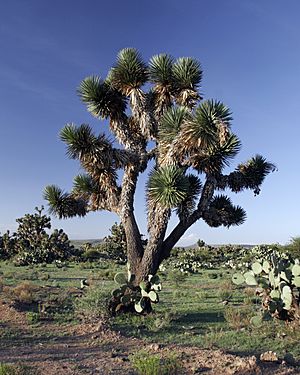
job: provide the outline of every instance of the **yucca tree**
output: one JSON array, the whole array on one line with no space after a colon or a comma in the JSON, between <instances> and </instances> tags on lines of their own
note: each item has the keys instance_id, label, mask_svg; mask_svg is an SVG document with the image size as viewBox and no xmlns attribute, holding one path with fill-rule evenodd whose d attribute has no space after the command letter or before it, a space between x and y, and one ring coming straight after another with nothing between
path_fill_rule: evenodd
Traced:
<instances>
[{"instance_id":1,"label":"yucca tree","mask_svg":"<svg viewBox=\"0 0 300 375\"><path fill-rule=\"evenodd\" d=\"M156 272L161 262L168 257L172 248L182 236L197 220L202 219L211 227L241 225L247 216L241 207L233 205L231 199L222 192L228 189L236 193L249 188L258 194L265 176L275 169L274 165L258 154L239 166L232 173L224 174L224 169L239 152L241 143L231 129L232 114L229 108L219 101L211 100L203 101L199 92L202 75L201 66L197 60L190 58L180 58L176 60L166 54L156 55L146 64L135 49L128 48L121 50L114 65L104 80L97 76L88 77L80 83L78 94L90 113L99 119L108 119L113 140L104 134L94 134L90 126L85 124L78 126L67 124L62 130L60 136L67 146L67 155L73 159L78 159L85 173L75 177L73 190L68 193L53 185L46 187L44 195L50 206L50 212L61 218L86 215L89 211L106 210L116 213L125 229L127 242L128 259L132 272L136 274L139 281ZM150 162L154 166L149 175L146 188L148 220L148 243L144 247L134 212L134 198L138 179ZM166 236L168 222L173 211L178 217L178 224Z\"/></svg>"}]
</instances>

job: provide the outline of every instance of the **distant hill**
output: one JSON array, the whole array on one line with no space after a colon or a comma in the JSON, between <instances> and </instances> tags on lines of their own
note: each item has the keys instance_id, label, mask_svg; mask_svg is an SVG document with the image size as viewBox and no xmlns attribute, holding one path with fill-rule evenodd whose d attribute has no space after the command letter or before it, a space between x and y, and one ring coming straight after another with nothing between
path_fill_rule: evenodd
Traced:
<instances>
[{"instance_id":1,"label":"distant hill","mask_svg":"<svg viewBox=\"0 0 300 375\"><path fill-rule=\"evenodd\" d=\"M70 240L71 243L74 247L79 248L84 244L86 243L90 243L92 246L96 246L102 243L103 241L103 239L83 239L81 240ZM244 244L230 244L230 245L236 246L240 246L247 249L250 249L256 245ZM187 249L193 249L198 247L197 243L195 243L195 244L187 246L182 246L184 247ZM229 245L229 244L208 244L210 246L215 247L219 247ZM180 247L182 247L181 246L177 246Z\"/></svg>"},{"instance_id":2,"label":"distant hill","mask_svg":"<svg viewBox=\"0 0 300 375\"><path fill-rule=\"evenodd\" d=\"M103 241L103 239L84 239L82 240L70 240L70 243L76 248L80 248L83 244L88 243L89 243L93 246L95 246L101 244Z\"/></svg>"},{"instance_id":3,"label":"distant hill","mask_svg":"<svg viewBox=\"0 0 300 375\"><path fill-rule=\"evenodd\" d=\"M244 248L249 249L250 249L257 245L243 244L206 244L206 245L214 247L219 247L231 245L232 246L240 246ZM193 249L198 247L197 243L196 242L195 244L187 246L184 247L187 249Z\"/></svg>"}]
</instances>

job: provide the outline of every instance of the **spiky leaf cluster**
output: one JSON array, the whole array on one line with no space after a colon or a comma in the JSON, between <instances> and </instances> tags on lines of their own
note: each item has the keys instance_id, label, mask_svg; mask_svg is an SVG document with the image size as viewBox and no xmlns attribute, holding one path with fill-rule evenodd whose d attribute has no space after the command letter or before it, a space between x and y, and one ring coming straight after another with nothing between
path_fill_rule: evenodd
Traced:
<instances>
[{"instance_id":1,"label":"spiky leaf cluster","mask_svg":"<svg viewBox=\"0 0 300 375\"><path fill-rule=\"evenodd\" d=\"M207 210L204 214L203 217L205 221L209 226L214 227L218 227L222 225L227 227L235 225L240 225L245 221L246 217L246 212L239 206L234 206L231 201L230 198L224 195L216 195L211 201L209 206Z\"/></svg>"},{"instance_id":2,"label":"spiky leaf cluster","mask_svg":"<svg viewBox=\"0 0 300 375\"><path fill-rule=\"evenodd\" d=\"M90 113L97 118L102 118L104 119L109 118L118 119L123 117L126 107L126 98L118 91L112 87L112 85L105 81L101 80L101 78L97 76L92 76L84 79L81 83L78 89L78 93L83 103L87 104L87 108Z\"/></svg>"},{"instance_id":3,"label":"spiky leaf cluster","mask_svg":"<svg viewBox=\"0 0 300 375\"><path fill-rule=\"evenodd\" d=\"M125 48L118 53L116 65L112 68L109 74L108 79L111 85L117 89L125 95L130 94L131 90L138 89L146 82L148 77L147 68L140 55L136 49L130 48Z\"/></svg>"},{"instance_id":4,"label":"spiky leaf cluster","mask_svg":"<svg viewBox=\"0 0 300 375\"><path fill-rule=\"evenodd\" d=\"M151 204L155 203L161 205L165 207L172 208L176 207L188 196L189 188L189 178L185 175L183 170L174 166L167 166L153 171L152 172L149 178L148 187L148 199Z\"/></svg>"},{"instance_id":5,"label":"spiky leaf cluster","mask_svg":"<svg viewBox=\"0 0 300 375\"><path fill-rule=\"evenodd\" d=\"M58 187L54 185L50 185L45 188L43 197L48 201L49 205L49 213L60 218L64 218L78 216L85 216L87 212L87 201L81 198L76 198L69 194L63 191Z\"/></svg>"}]
</instances>

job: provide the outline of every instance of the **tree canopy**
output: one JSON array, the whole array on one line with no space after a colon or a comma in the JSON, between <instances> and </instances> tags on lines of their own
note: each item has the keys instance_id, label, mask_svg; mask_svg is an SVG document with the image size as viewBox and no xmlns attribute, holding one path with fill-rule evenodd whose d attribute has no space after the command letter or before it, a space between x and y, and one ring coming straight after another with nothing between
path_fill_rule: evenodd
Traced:
<instances>
[{"instance_id":1,"label":"tree canopy","mask_svg":"<svg viewBox=\"0 0 300 375\"><path fill-rule=\"evenodd\" d=\"M131 267L142 278L155 273L161 261L170 254L171 249L190 226L201 218L211 227L240 225L246 220L246 214L243 208L234 204L224 191L229 190L236 193L250 188L257 195L266 176L276 168L260 154L241 164L228 174L223 173L240 150L241 142L231 128L232 113L226 105L216 100L203 100L201 93L202 70L199 61L189 57L174 58L167 54L154 55L147 64L135 48L126 48L119 52L116 62L104 79L97 76L91 76L84 79L78 89L78 94L90 113L98 119L108 119L113 139L103 133L95 134L88 124L68 124L61 130L60 138L66 145L68 158L79 160L84 173L75 177L72 191L68 193L54 185L46 186L44 196L48 201L51 213L61 218L86 215L89 211L106 210L116 213L120 218L126 233L128 257ZM149 174L146 188L149 242L144 247L134 213L134 199L138 178L147 168L151 160L154 166ZM166 230L172 211L178 216L178 223L167 237Z\"/></svg>"}]
</instances>

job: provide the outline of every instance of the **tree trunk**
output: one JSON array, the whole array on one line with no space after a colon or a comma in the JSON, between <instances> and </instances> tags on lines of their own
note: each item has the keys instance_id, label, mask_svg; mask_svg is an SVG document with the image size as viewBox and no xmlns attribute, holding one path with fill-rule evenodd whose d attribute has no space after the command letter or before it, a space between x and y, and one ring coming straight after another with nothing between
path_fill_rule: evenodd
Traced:
<instances>
[{"instance_id":1,"label":"tree trunk","mask_svg":"<svg viewBox=\"0 0 300 375\"><path fill-rule=\"evenodd\" d=\"M151 213L151 221L149 224L149 241L143 255L142 261L137 272L137 281L147 280L148 275L154 275L157 271L161 262L160 258L163 242L167 228L168 223L170 215L170 210L160 207L157 205Z\"/></svg>"},{"instance_id":2,"label":"tree trunk","mask_svg":"<svg viewBox=\"0 0 300 375\"><path fill-rule=\"evenodd\" d=\"M131 214L124 218L122 222L125 231L127 248L127 256L129 265L131 272L135 274L138 269L139 269L143 255L144 250L139 229L133 214Z\"/></svg>"}]
</instances>

